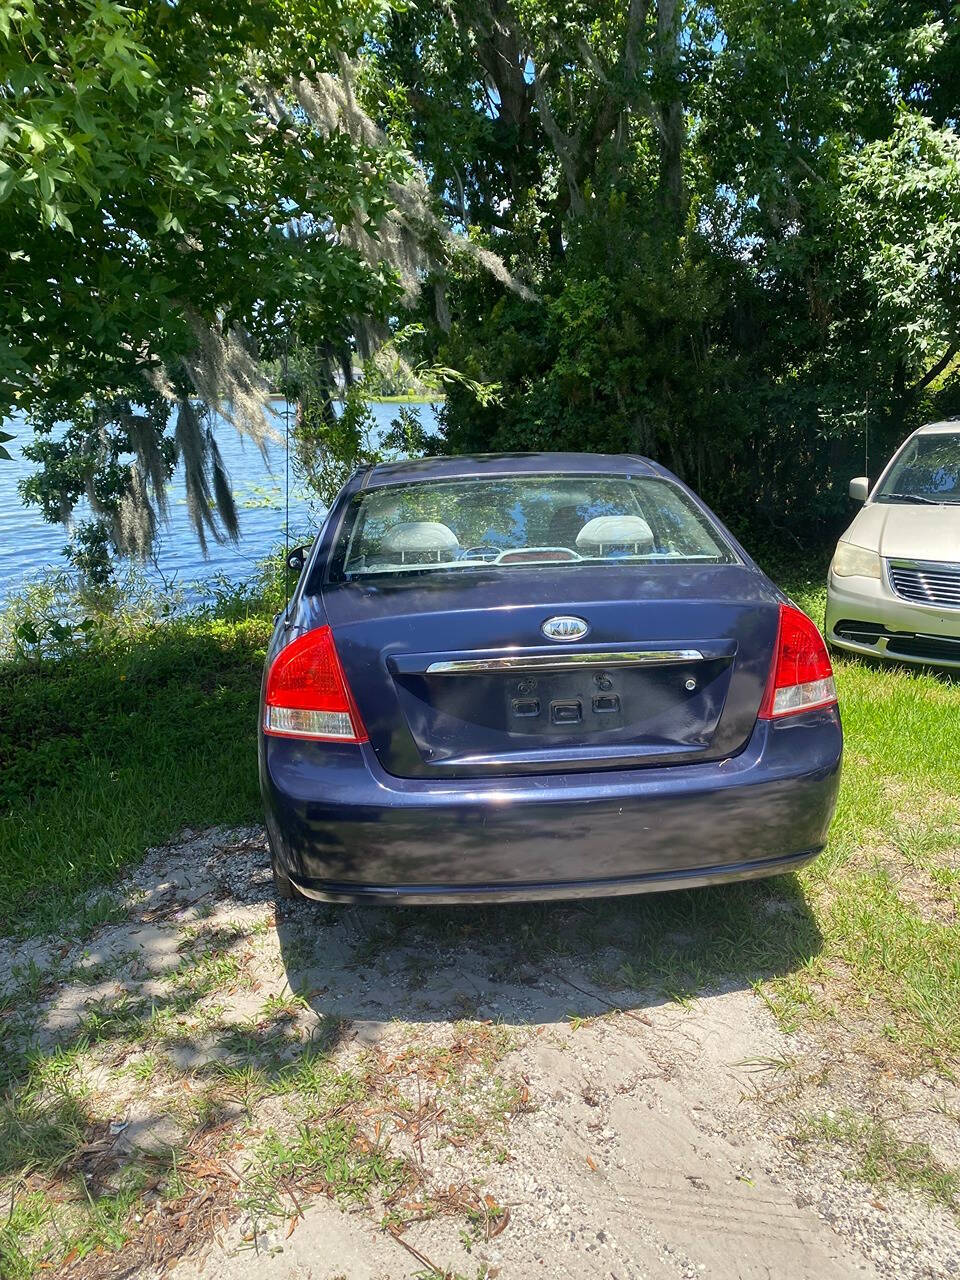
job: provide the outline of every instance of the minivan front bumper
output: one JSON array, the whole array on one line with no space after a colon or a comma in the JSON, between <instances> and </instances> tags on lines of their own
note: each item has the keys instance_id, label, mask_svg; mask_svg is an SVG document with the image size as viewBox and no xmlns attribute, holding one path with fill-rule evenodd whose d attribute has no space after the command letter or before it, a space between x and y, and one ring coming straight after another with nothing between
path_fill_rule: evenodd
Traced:
<instances>
[{"instance_id":1,"label":"minivan front bumper","mask_svg":"<svg viewBox=\"0 0 960 1280\"><path fill-rule=\"evenodd\" d=\"M825 627L826 639L831 646L862 655L888 659L900 663L960 667L960 611L910 602L896 595L888 583L888 570L885 563L883 579L829 575Z\"/></svg>"},{"instance_id":2,"label":"minivan front bumper","mask_svg":"<svg viewBox=\"0 0 960 1280\"><path fill-rule=\"evenodd\" d=\"M841 719L835 706L774 721L759 721L743 752L716 762L579 773L461 780L404 779L385 773L371 747L261 736L261 784L273 854L303 895L336 902L468 902L610 895L690 886L781 873L803 864L823 847L835 805L842 753Z\"/></svg>"}]
</instances>

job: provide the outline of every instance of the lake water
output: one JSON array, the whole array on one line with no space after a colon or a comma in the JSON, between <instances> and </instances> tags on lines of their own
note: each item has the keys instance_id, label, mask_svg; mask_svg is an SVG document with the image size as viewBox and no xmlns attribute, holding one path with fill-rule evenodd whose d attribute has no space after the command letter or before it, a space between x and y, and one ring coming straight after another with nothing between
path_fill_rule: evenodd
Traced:
<instances>
[{"instance_id":1,"label":"lake water","mask_svg":"<svg viewBox=\"0 0 960 1280\"><path fill-rule=\"evenodd\" d=\"M225 422L217 431L217 440L232 483L239 514L240 542L219 544L208 541L207 558L202 552L187 515L182 476L178 468L170 484L170 523L162 528L156 552L157 567L148 564L144 569L150 580L172 582L187 591L188 598L197 594L196 585L222 574L236 582L250 578L258 562L284 540L285 506L285 449L283 443L268 445L266 460L252 441L243 438ZM0 602L41 570L64 568L66 563L61 553L66 537L63 526L44 523L37 508L22 505L17 482L36 468L20 456L19 447L30 439L30 433L16 420L3 425L17 437L6 446L14 461L0 461ZM312 536L325 509L313 506L298 488L291 469L290 514L291 546ZM378 437L387 431L398 410L397 404L370 404ZM437 405L413 404L427 432L435 426ZM283 432L283 407L277 410L278 431Z\"/></svg>"}]
</instances>

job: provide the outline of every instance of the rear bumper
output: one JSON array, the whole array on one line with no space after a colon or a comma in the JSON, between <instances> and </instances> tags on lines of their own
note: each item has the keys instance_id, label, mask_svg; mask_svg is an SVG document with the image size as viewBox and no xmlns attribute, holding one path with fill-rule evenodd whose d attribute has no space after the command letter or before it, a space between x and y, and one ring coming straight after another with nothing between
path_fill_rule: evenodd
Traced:
<instances>
[{"instance_id":1,"label":"rear bumper","mask_svg":"<svg viewBox=\"0 0 960 1280\"><path fill-rule=\"evenodd\" d=\"M587 773L424 782L385 774L370 747L269 738L261 740L261 783L272 848L294 883L307 896L336 901L452 902L588 896L638 892L774 874L802 864L823 847L835 804L842 751L840 716L834 707L775 722L759 722L744 751L720 762Z\"/></svg>"},{"instance_id":2,"label":"rear bumper","mask_svg":"<svg viewBox=\"0 0 960 1280\"><path fill-rule=\"evenodd\" d=\"M798 869L814 858L820 850L816 849L782 857L731 865L697 872L683 871L654 872L616 879L469 885L357 885L297 878L292 878L300 894L315 900L345 904L388 903L412 905L505 902L614 896L703 886L781 874Z\"/></svg>"}]
</instances>

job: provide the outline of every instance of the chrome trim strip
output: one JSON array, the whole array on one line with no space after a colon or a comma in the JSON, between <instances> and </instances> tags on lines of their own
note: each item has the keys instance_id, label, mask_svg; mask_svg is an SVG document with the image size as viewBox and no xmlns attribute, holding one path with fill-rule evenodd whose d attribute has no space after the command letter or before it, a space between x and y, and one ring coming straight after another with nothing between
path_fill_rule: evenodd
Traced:
<instances>
[{"instance_id":1,"label":"chrome trim strip","mask_svg":"<svg viewBox=\"0 0 960 1280\"><path fill-rule=\"evenodd\" d=\"M955 574L960 573L960 562L950 561L917 560L903 557L888 557L888 563L893 567L924 571L942 572Z\"/></svg>"},{"instance_id":2,"label":"chrome trim strip","mask_svg":"<svg viewBox=\"0 0 960 1280\"><path fill-rule=\"evenodd\" d=\"M575 668L586 666L602 666L606 667L644 665L663 665L705 660L701 650L691 648L671 650L642 650L603 652L565 653L452 660L429 663L425 674L459 674L513 671L552 670Z\"/></svg>"}]
</instances>

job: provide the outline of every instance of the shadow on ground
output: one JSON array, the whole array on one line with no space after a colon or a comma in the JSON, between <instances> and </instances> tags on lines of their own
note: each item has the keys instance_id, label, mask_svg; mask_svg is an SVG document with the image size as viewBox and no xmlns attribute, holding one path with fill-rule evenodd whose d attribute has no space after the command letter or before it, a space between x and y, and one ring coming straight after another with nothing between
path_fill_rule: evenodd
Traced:
<instances>
[{"instance_id":1,"label":"shadow on ground","mask_svg":"<svg viewBox=\"0 0 960 1280\"><path fill-rule=\"evenodd\" d=\"M114 895L108 916L91 928L36 940L7 956L8 983L0 993L0 1193L12 1195L11 1224L0 1238L0 1265L29 1257L51 1265L74 1248L90 1256L82 1280L160 1265L245 1205L254 1216L276 1214L275 1179L305 1169L315 1181L330 1166L329 1144L345 1143L343 1193L364 1198L373 1182L391 1189L402 1175L356 1137L374 1107L387 1119L396 1112L398 1079L388 1073L382 1048L402 1042L417 1080L434 1048L488 1076L514 1039L510 1028L579 1023L617 1009L642 1019L659 1004L735 992L797 969L821 949L818 930L796 877L612 900L478 907L363 908L275 902L262 829L229 834L214 830L153 854ZM221 1156L239 1142L252 1150L241 1185ZM701 1033L717 1035L729 1051L729 1029L704 1008ZM275 1125L287 1135L283 1152L269 1135ZM675 1034L668 1029L659 1046L671 1055ZM127 1270L115 1271L116 1249L123 1247Z\"/></svg>"},{"instance_id":2,"label":"shadow on ground","mask_svg":"<svg viewBox=\"0 0 960 1280\"><path fill-rule=\"evenodd\" d=\"M396 1019L423 1022L488 1019L523 1025L597 1016L610 1008L632 1009L746 987L796 970L820 950L822 938L798 880L793 875L748 883L608 900L480 907L351 907L306 903L283 903L278 911L278 938L289 985L322 1017L358 1024L360 1034L375 1039L380 1025Z\"/></svg>"},{"instance_id":3,"label":"shadow on ground","mask_svg":"<svg viewBox=\"0 0 960 1280\"><path fill-rule=\"evenodd\" d=\"M375 1044L389 1023L453 1023L474 1020L525 1026L592 1018L611 1010L635 1010L739 990L796 971L820 951L822 939L799 880L793 875L723 886L603 900L457 907L349 907L300 901L277 903L274 924L272 883L263 835L253 834L235 847L211 842L205 863L188 850L178 869L165 864L157 904L141 899L129 919L107 923L83 943L63 944L48 970L32 964L0 1003L6 1047L0 1071L8 1102L25 1090L56 1112L71 1095L76 1065L92 1048L108 1058L114 1074L129 1075L132 1092L149 1093L154 1066L203 1075L248 1063L271 1081L291 1070L301 1059L333 1049L345 1035ZM0 1176L19 1155L0 1131ZM59 1113L52 1129L86 1129L80 1109L69 1125ZM50 1131L43 1140L54 1164L62 1146ZM310 1009L310 1025L304 1027L300 1009Z\"/></svg>"}]
</instances>

